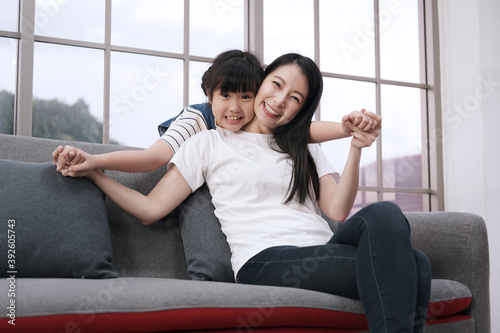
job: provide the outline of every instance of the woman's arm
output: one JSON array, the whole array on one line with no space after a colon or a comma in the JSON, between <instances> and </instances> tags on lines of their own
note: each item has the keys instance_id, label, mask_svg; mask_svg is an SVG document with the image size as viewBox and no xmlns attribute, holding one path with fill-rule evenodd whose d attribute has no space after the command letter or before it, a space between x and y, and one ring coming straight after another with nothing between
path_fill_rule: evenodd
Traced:
<instances>
[{"instance_id":1,"label":"woman's arm","mask_svg":"<svg viewBox=\"0 0 500 333\"><path fill-rule=\"evenodd\" d=\"M348 217L354 203L358 191L359 179L359 169L361 157L361 152L363 147L369 147L375 140L379 133L378 129L368 132L362 131L358 128L347 122L347 126L353 130L352 134L353 138L351 142L351 146L344 170L338 184L335 181L331 175L326 175L320 178L320 193L319 204L322 211L329 217L337 221L342 222Z\"/></svg>"},{"instance_id":2,"label":"woman's arm","mask_svg":"<svg viewBox=\"0 0 500 333\"><path fill-rule=\"evenodd\" d=\"M149 194L146 196L117 182L98 170L93 170L86 176L91 180L116 204L125 211L140 220L143 224L147 225L151 224L165 216L177 207L191 193L191 189L189 185L183 177L177 167L174 165L165 175Z\"/></svg>"},{"instance_id":3,"label":"woman's arm","mask_svg":"<svg viewBox=\"0 0 500 333\"><path fill-rule=\"evenodd\" d=\"M367 132L375 130L380 130L381 122L381 116L363 109L360 111L354 111L347 115L343 116L342 122L320 121L312 121L310 129L310 143L319 143L343 138L350 137L352 130L345 125L348 121L349 122L363 131Z\"/></svg>"}]
</instances>

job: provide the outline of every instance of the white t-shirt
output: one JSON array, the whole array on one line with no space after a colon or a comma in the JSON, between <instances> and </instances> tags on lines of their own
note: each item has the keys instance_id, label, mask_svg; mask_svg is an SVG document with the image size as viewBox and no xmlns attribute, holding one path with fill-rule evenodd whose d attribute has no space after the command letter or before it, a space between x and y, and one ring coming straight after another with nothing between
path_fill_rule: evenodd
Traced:
<instances>
[{"instance_id":1,"label":"white t-shirt","mask_svg":"<svg viewBox=\"0 0 500 333\"><path fill-rule=\"evenodd\" d=\"M211 193L216 215L227 238L232 254L232 266L236 276L240 268L252 257L266 248L283 245L306 246L326 244L333 234L327 223L318 214L319 210L315 201L308 197L302 206L294 200L284 205L290 181L291 169L291 161L283 154L270 149L268 142L269 135L244 132L233 132L219 128L215 130L204 131L186 141L170 162L176 165L193 191L206 182ZM319 177L333 173L333 169L318 145L308 145L316 163Z\"/></svg>"}]
</instances>

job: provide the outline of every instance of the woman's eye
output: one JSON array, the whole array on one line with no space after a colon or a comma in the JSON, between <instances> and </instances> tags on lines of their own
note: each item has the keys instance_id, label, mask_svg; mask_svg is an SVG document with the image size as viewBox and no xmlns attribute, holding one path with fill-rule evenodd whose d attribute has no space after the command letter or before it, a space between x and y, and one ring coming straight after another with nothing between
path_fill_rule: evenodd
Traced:
<instances>
[{"instance_id":1,"label":"woman's eye","mask_svg":"<svg viewBox=\"0 0 500 333\"><path fill-rule=\"evenodd\" d=\"M300 103L300 99L298 97L294 96L290 97L293 99L298 103Z\"/></svg>"},{"instance_id":2,"label":"woman's eye","mask_svg":"<svg viewBox=\"0 0 500 333\"><path fill-rule=\"evenodd\" d=\"M273 81L273 84L279 88L281 87L280 83L276 81Z\"/></svg>"}]
</instances>

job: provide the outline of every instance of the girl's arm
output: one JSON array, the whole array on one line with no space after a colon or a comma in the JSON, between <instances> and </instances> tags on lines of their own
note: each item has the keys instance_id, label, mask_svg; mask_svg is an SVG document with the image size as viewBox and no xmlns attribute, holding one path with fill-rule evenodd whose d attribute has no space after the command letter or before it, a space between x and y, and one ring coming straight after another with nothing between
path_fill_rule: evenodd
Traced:
<instances>
[{"instance_id":1,"label":"girl's arm","mask_svg":"<svg viewBox=\"0 0 500 333\"><path fill-rule=\"evenodd\" d=\"M64 175L75 176L80 176L85 174L92 169L113 170L128 172L147 172L152 171L166 164L170 161L174 154L187 139L204 130L211 128L213 122L210 116L212 112L208 104L203 104L184 108L180 114L172 119L166 132L162 135L161 140L157 140L154 144L145 150L141 151L121 151L97 155L93 155L89 154L70 146L57 148L52 155L58 171Z\"/></svg>"},{"instance_id":2,"label":"girl's arm","mask_svg":"<svg viewBox=\"0 0 500 333\"><path fill-rule=\"evenodd\" d=\"M149 194L146 196L117 182L98 170L93 170L86 176L91 180L116 204L125 211L140 220L143 224L147 225L151 224L165 216L173 210L191 193L191 189L189 185L182 176L177 167L174 165L165 175Z\"/></svg>"},{"instance_id":3,"label":"girl's arm","mask_svg":"<svg viewBox=\"0 0 500 333\"><path fill-rule=\"evenodd\" d=\"M352 131L344 124L348 121L361 130L367 132L375 130L380 130L381 122L381 116L363 109L360 111L354 111L349 114L344 116L341 123L328 121L312 121L310 129L310 143L318 143L349 137Z\"/></svg>"},{"instance_id":4,"label":"girl's arm","mask_svg":"<svg viewBox=\"0 0 500 333\"><path fill-rule=\"evenodd\" d=\"M93 155L71 146L59 147L52 153L54 162L57 166L57 170L65 175L75 176L79 176L83 175L89 171L95 169L124 171L125 172L147 172L152 171L168 163L174 154L171 149L163 140L158 140L151 146L145 150L135 151L119 151L102 154Z\"/></svg>"},{"instance_id":5,"label":"girl's arm","mask_svg":"<svg viewBox=\"0 0 500 333\"><path fill-rule=\"evenodd\" d=\"M348 122L346 126L352 129L352 133L353 137L348 157L342 175L338 184L335 181L331 175L326 175L320 178L320 192L319 205L322 211L329 217L340 222L344 221L349 215L355 200L358 191L359 179L359 168L362 148L370 146L379 134L378 130L368 132L364 132Z\"/></svg>"}]
</instances>

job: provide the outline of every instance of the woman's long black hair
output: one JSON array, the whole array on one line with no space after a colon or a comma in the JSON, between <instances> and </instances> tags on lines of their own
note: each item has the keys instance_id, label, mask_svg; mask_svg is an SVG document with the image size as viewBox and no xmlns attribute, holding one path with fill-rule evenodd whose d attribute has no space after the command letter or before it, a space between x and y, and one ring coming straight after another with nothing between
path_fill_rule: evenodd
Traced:
<instances>
[{"instance_id":1,"label":"woman's long black hair","mask_svg":"<svg viewBox=\"0 0 500 333\"><path fill-rule=\"evenodd\" d=\"M321 73L316 64L309 58L296 53L289 53L279 57L268 66L265 71L265 76L267 76L279 67L289 64L295 64L299 66L306 77L308 81L309 92L307 97L303 106L297 115L290 123L278 127L273 130L273 135L274 139L273 146L274 149L289 155L293 163L293 172L285 204L291 202L295 197L299 203L303 203L310 194L311 188L311 184L316 198L319 198L319 179L315 163L311 155L307 146L310 140L310 127L312 118L319 104L323 89L323 81Z\"/></svg>"}]
</instances>

